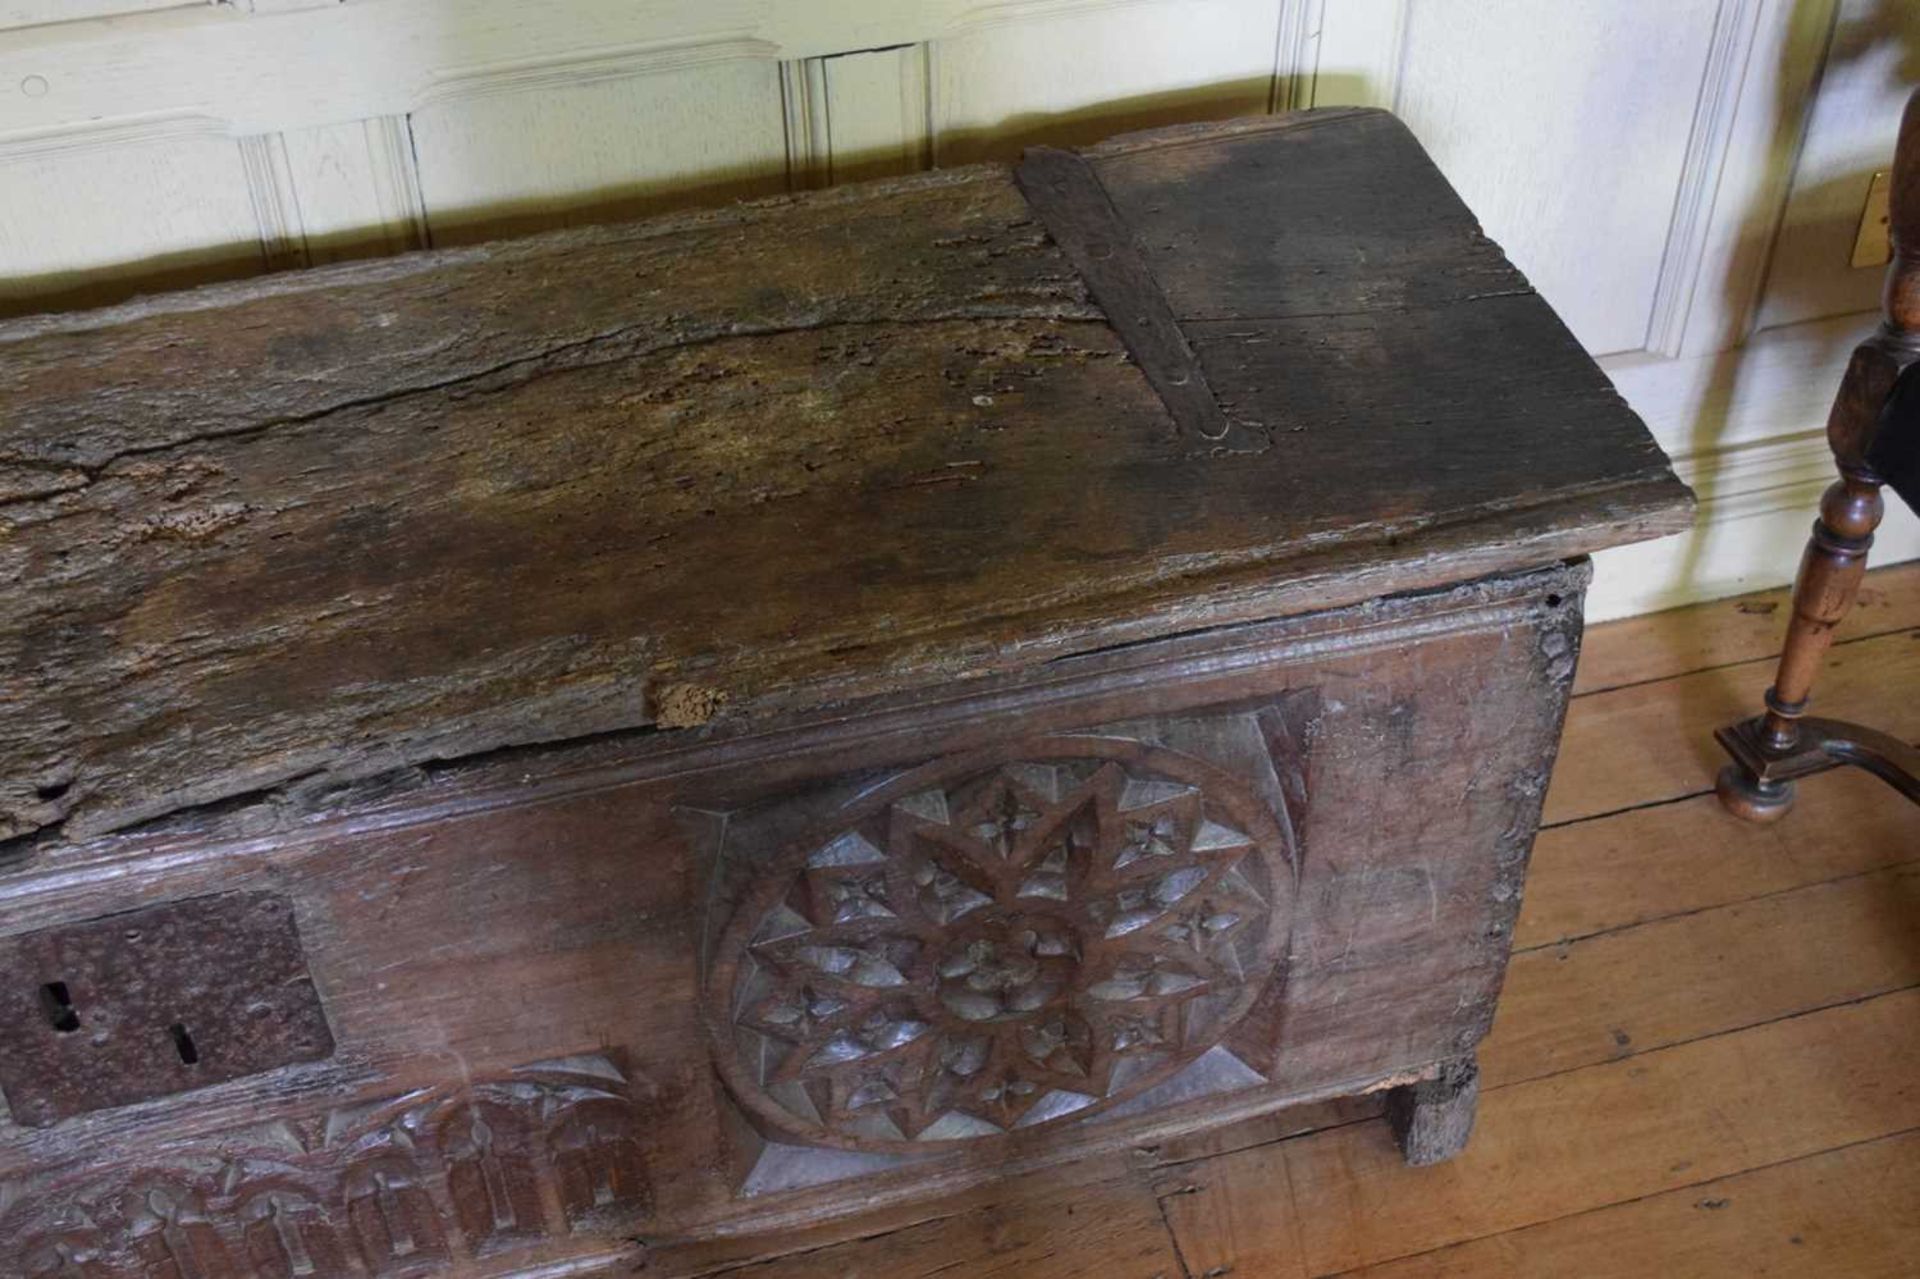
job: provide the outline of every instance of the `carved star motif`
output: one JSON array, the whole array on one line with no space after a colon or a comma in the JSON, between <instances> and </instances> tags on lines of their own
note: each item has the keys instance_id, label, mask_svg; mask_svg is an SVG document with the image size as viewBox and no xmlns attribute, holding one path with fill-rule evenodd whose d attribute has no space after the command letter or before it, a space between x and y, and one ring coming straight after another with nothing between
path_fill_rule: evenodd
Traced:
<instances>
[{"instance_id":1,"label":"carved star motif","mask_svg":"<svg viewBox=\"0 0 1920 1279\"><path fill-rule=\"evenodd\" d=\"M752 977L736 1000L734 1019L768 1045L758 1076L790 1112L846 1138L884 1140L964 1139L1058 1118L1113 1096L1120 1062L1142 1065L1129 1078L1205 1049L1198 1036L1218 1032L1219 1010L1242 989L1246 976L1236 940L1266 917L1269 907L1243 864L1256 853L1253 838L1216 815L1199 786L1130 771L1109 759L1010 763L898 799L818 844L806 857L784 902L748 946Z\"/></svg>"}]
</instances>

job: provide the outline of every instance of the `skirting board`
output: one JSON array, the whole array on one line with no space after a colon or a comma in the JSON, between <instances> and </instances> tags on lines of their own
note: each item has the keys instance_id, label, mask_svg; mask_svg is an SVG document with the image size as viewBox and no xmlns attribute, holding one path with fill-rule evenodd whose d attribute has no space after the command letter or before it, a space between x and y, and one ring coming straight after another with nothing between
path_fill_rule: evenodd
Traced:
<instances>
[{"instance_id":1,"label":"skirting board","mask_svg":"<svg viewBox=\"0 0 1920 1279\"><path fill-rule=\"evenodd\" d=\"M1822 432L1812 432L1786 439L1675 459L1675 469L1700 497L1696 526L1684 535L1599 552L1585 613L1592 622L1667 609L1785 584L1793 578L1823 491L1837 477ZM1871 567L1920 558L1920 520L1889 494L1887 514L1870 557Z\"/></svg>"},{"instance_id":2,"label":"skirting board","mask_svg":"<svg viewBox=\"0 0 1920 1279\"><path fill-rule=\"evenodd\" d=\"M1695 529L1677 537L1610 550L1596 557L1586 616L1595 621L1657 611L1785 584L1792 581L1823 491L1837 476L1823 435L1826 416L1855 345L1879 323L1878 312L1862 312L1760 331L1735 350L1674 359L1642 352L1601 357L1600 364L1673 460L1677 472L1699 495ZM1889 494L1887 515L1869 559L1874 567L1920 558L1920 522Z\"/></svg>"}]
</instances>

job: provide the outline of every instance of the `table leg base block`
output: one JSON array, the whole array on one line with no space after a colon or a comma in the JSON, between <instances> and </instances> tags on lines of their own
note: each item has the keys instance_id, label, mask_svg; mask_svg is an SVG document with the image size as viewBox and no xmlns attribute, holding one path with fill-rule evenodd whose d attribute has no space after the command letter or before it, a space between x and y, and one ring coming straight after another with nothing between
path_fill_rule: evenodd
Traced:
<instances>
[{"instance_id":1,"label":"table leg base block","mask_svg":"<svg viewBox=\"0 0 1920 1279\"><path fill-rule=\"evenodd\" d=\"M1810 717L1797 721L1798 740L1787 750L1767 746L1762 716L1716 730L1715 737L1735 762L1721 771L1716 788L1723 803L1735 814L1756 821L1775 820L1792 806L1792 782L1842 766L1859 767L1882 779L1910 800L1920 804L1920 750L1879 730L1850 722Z\"/></svg>"},{"instance_id":2,"label":"table leg base block","mask_svg":"<svg viewBox=\"0 0 1920 1279\"><path fill-rule=\"evenodd\" d=\"M1476 1114L1479 1087L1476 1058L1469 1056L1445 1063L1436 1078L1392 1089L1387 1096L1387 1116L1391 1130L1407 1164L1418 1167L1441 1163L1462 1152L1469 1138Z\"/></svg>"},{"instance_id":3,"label":"table leg base block","mask_svg":"<svg viewBox=\"0 0 1920 1279\"><path fill-rule=\"evenodd\" d=\"M1771 823L1784 817L1794 806L1796 792L1792 783L1761 781L1739 764L1729 763L1720 769L1716 779L1715 791L1723 806L1735 816L1756 823Z\"/></svg>"}]
</instances>

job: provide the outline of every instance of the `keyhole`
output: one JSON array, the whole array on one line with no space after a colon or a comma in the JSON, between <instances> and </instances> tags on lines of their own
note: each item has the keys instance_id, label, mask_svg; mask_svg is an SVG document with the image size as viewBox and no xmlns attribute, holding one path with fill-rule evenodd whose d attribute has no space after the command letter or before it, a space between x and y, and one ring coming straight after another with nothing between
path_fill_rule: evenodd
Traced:
<instances>
[{"instance_id":1,"label":"keyhole","mask_svg":"<svg viewBox=\"0 0 1920 1279\"><path fill-rule=\"evenodd\" d=\"M172 1039L181 1062L187 1065L197 1064L199 1058L198 1050L190 1034L182 1023L174 1023L167 1030Z\"/></svg>"},{"instance_id":2,"label":"keyhole","mask_svg":"<svg viewBox=\"0 0 1920 1279\"><path fill-rule=\"evenodd\" d=\"M60 1033L71 1033L80 1029L80 1021L72 1002L69 990L65 983L56 981L45 984L40 991L40 998L45 1012L53 1029Z\"/></svg>"}]
</instances>

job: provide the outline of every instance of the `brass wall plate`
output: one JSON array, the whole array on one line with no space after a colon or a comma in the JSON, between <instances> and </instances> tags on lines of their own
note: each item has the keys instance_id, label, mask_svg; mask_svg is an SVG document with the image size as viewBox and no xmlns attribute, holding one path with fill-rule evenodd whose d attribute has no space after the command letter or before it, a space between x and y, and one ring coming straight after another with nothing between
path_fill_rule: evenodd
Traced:
<instances>
[{"instance_id":1,"label":"brass wall plate","mask_svg":"<svg viewBox=\"0 0 1920 1279\"><path fill-rule=\"evenodd\" d=\"M333 1038L307 968L289 898L272 892L236 892L174 902L0 939L0 1084L15 1122L36 1129L82 1113L160 1097L332 1054Z\"/></svg>"},{"instance_id":2,"label":"brass wall plate","mask_svg":"<svg viewBox=\"0 0 1920 1279\"><path fill-rule=\"evenodd\" d=\"M1851 257L1851 267L1868 268L1884 266L1891 260L1890 231L1890 177L1888 172L1880 171L1873 175Z\"/></svg>"}]
</instances>

